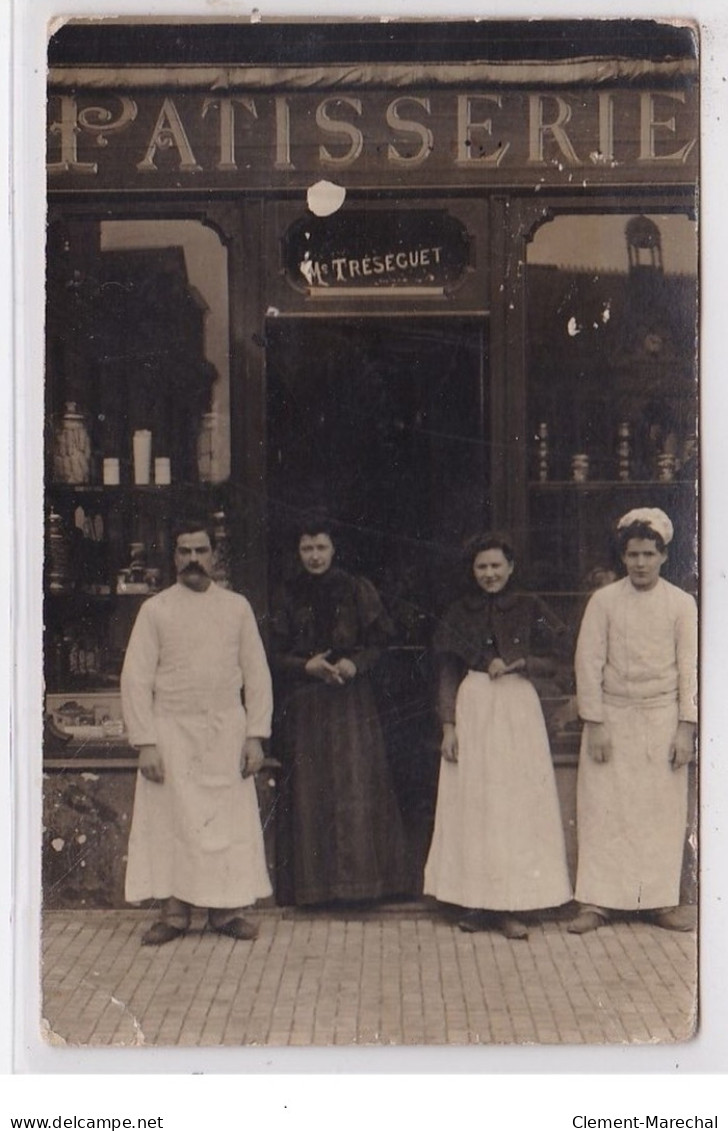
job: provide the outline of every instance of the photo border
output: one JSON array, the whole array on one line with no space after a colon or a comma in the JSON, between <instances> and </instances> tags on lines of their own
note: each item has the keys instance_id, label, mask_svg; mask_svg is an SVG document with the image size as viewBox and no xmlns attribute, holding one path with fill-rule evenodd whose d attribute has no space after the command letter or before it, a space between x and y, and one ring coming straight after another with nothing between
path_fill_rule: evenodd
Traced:
<instances>
[{"instance_id":1,"label":"photo border","mask_svg":"<svg viewBox=\"0 0 728 1131\"><path fill-rule=\"evenodd\" d=\"M725 213L720 201L725 156L718 138L726 120L725 64L726 21L715 2L693 3L690 15L701 24L703 167L701 189L701 351L702 511L701 908L700 951L701 1015L696 1039L674 1046L509 1047L277 1049L272 1047L223 1049L59 1049L42 1044L33 1031L40 1013L39 984L40 896L39 878L40 766L26 751L41 750L38 705L42 691L40 655L42 551L42 462L38 448L42 431L44 211L45 207L44 132L38 125L45 113L45 22L68 11L67 4L14 0L12 150L15 264L12 318L15 347L14 394L6 420L14 420L11 527L15 537L10 585L16 673L10 704L12 714L10 847L15 863L10 896L15 960L11 1008L12 1071L22 1073L313 1073L622 1073L721 1072L728 1062L725 1019L728 1014L728 961L724 940L728 935L728 892L725 862L726 770L723 671L727 670L725 615L728 539L721 523L726 450L721 421L728 419L727 393L722 378L720 284L726 257ZM339 0L335 16L407 18L405 3L351 5ZM130 16L149 12L151 5L76 1L73 14ZM255 5L262 17L317 18L321 5L304 3L266 4ZM543 5L516 3L505 13L488 12L489 18L549 17ZM454 17L446 4L421 1L417 12L425 18ZM666 5L642 3L629 17L664 16ZM188 21L209 6L175 3L175 16ZM600 17L605 9L581 4L568 17ZM456 16L467 19L482 7L462 0ZM214 13L222 19L247 15L236 4ZM153 16L169 9L155 5Z\"/></svg>"}]
</instances>

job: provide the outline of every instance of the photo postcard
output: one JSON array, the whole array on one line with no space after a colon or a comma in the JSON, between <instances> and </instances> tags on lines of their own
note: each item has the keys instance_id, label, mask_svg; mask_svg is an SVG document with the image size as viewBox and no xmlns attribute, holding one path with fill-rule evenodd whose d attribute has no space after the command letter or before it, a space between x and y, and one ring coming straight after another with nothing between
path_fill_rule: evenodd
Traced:
<instances>
[{"instance_id":1,"label":"photo postcard","mask_svg":"<svg viewBox=\"0 0 728 1131\"><path fill-rule=\"evenodd\" d=\"M97 19L59 21L48 37L44 410L43 593L42 1032L49 1045L94 1048L671 1046L699 1032L697 943L698 245L700 38L695 22L645 19Z\"/></svg>"}]
</instances>

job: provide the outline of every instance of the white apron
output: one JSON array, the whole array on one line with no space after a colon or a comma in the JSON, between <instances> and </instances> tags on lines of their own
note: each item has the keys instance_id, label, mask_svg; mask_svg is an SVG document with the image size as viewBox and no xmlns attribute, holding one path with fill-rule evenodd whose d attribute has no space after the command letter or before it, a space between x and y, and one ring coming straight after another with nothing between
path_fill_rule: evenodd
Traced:
<instances>
[{"instance_id":1,"label":"white apron","mask_svg":"<svg viewBox=\"0 0 728 1131\"><path fill-rule=\"evenodd\" d=\"M138 773L126 876L126 899L131 902L174 896L196 906L219 908L241 908L271 894L254 779L241 777L240 761L246 734L246 717L241 705L226 709L188 715L155 714L156 743L165 765L165 781L161 784L148 781Z\"/></svg>"},{"instance_id":2,"label":"white apron","mask_svg":"<svg viewBox=\"0 0 728 1131\"><path fill-rule=\"evenodd\" d=\"M459 756L457 764L441 760L434 834L425 870L424 893L463 907L508 911L529 910L560 905L571 899L561 815L545 723L537 693L529 680L514 674L491 680L487 673L470 671L459 687L455 706Z\"/></svg>"},{"instance_id":3,"label":"white apron","mask_svg":"<svg viewBox=\"0 0 728 1131\"><path fill-rule=\"evenodd\" d=\"M582 740L577 791L579 858L576 898L581 902L621 910L635 910L676 906L679 902L681 873L687 818L687 765L675 771L669 761L669 749L678 724L678 702L649 705L625 701L623 705L604 704L604 720L612 740L612 756L608 763L594 763L586 749L586 728Z\"/></svg>"}]
</instances>

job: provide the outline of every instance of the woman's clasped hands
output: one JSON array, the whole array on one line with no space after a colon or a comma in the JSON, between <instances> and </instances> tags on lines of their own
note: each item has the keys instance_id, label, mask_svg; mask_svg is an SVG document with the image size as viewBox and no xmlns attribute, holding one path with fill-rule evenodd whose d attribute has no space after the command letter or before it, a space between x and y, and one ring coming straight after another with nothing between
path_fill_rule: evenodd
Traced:
<instances>
[{"instance_id":1,"label":"woman's clasped hands","mask_svg":"<svg viewBox=\"0 0 728 1131\"><path fill-rule=\"evenodd\" d=\"M318 678L327 684L333 686L344 686L357 675L357 668L351 660L345 657L334 663L330 662L331 649L327 651L314 655L307 662L305 666L306 673L314 678Z\"/></svg>"},{"instance_id":2,"label":"woman's clasped hands","mask_svg":"<svg viewBox=\"0 0 728 1131\"><path fill-rule=\"evenodd\" d=\"M523 670L525 667L525 659L519 659L508 665L501 657L495 657L490 663L487 670L488 674L491 679L497 679L504 675Z\"/></svg>"}]
</instances>

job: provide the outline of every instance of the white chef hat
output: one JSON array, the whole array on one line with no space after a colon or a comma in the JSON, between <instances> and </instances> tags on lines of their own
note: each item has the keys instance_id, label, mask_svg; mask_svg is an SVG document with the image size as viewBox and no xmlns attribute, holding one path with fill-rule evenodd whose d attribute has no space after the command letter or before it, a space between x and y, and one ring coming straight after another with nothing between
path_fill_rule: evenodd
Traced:
<instances>
[{"instance_id":1,"label":"white chef hat","mask_svg":"<svg viewBox=\"0 0 728 1131\"><path fill-rule=\"evenodd\" d=\"M665 546L672 540L674 532L673 525L667 514L659 508L636 508L626 513L617 523L617 530L621 530L636 523L642 523L651 528L662 540Z\"/></svg>"}]
</instances>

